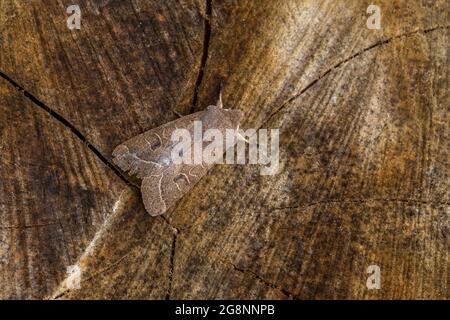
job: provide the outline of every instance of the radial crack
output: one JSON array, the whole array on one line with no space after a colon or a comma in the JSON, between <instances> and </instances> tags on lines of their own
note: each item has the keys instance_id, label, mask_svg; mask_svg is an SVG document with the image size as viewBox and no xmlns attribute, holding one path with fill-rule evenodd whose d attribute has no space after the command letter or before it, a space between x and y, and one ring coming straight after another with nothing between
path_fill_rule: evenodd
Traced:
<instances>
[{"instance_id":1,"label":"radial crack","mask_svg":"<svg viewBox=\"0 0 450 320\"><path fill-rule=\"evenodd\" d=\"M170 301L171 296L173 283L174 263L175 256L176 244L178 236L178 229L174 229L176 230L174 233L171 250L171 254L169 264L168 286L168 287L165 299Z\"/></svg>"},{"instance_id":2,"label":"radial crack","mask_svg":"<svg viewBox=\"0 0 450 320\"><path fill-rule=\"evenodd\" d=\"M287 106L287 105L295 100L302 95L319 81L335 69L339 68L344 64L358 57L366 52L378 47L388 44L394 40L397 39L410 36L414 34L421 33L425 34L437 30L442 29L446 29L450 28L450 26L437 26L432 28L421 30L417 30L408 32L398 35L392 37L384 40L381 40L357 52L343 60L337 63L323 73L317 78L315 79L293 96L289 98L279 107L273 112L269 116L263 123L260 127L262 127L266 124L277 114Z\"/></svg>"},{"instance_id":3,"label":"radial crack","mask_svg":"<svg viewBox=\"0 0 450 320\"><path fill-rule=\"evenodd\" d=\"M252 271L247 269L242 269L238 267L231 262L229 261L225 261L225 262L233 267L233 269L239 272L250 275L251 276L255 279L262 283L266 286L268 287L279 291L286 296L291 299L297 299L297 297L292 293L271 283Z\"/></svg>"},{"instance_id":4,"label":"radial crack","mask_svg":"<svg viewBox=\"0 0 450 320\"><path fill-rule=\"evenodd\" d=\"M118 168L113 164L95 147L90 143L87 139L70 121L66 119L60 114L45 104L32 94L0 70L0 77L7 81L9 83L17 90L21 93L34 104L38 106L54 119L59 122L67 128L89 148L97 157L101 161L108 167L121 179L127 184L133 187L137 187L134 183L129 180L126 176L122 174Z\"/></svg>"},{"instance_id":5,"label":"radial crack","mask_svg":"<svg viewBox=\"0 0 450 320\"><path fill-rule=\"evenodd\" d=\"M206 13L205 11L206 16L204 19L204 29L203 50L201 60L200 67L194 88L194 92L193 96L191 109L191 113L195 112L196 107L198 102L198 95L199 91L204 75L204 71L207 61L210 42L211 34L211 24L210 19L211 21L212 7L212 0L206 0Z\"/></svg>"}]
</instances>

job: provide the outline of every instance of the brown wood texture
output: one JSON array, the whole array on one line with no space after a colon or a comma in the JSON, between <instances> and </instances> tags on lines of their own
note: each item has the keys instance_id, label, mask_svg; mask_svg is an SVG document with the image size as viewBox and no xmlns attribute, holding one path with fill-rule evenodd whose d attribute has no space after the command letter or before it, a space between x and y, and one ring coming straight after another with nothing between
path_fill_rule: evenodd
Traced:
<instances>
[{"instance_id":1,"label":"brown wood texture","mask_svg":"<svg viewBox=\"0 0 450 320\"><path fill-rule=\"evenodd\" d=\"M450 298L449 252L450 184L449 44L449 1L376 0L382 12L382 30L368 30L366 8L374 1L297 1L170 0L78 1L82 11L81 30L68 30L66 8L74 1L0 1L0 298L92 299L99 298L132 299L234 298L259 299L375 299ZM164 216L152 217L144 211L136 179L125 175L112 165L112 150L124 140L177 118L175 111L185 115L204 108L215 101L220 83L224 85L224 105L244 111L243 128L280 128L280 173L261 177L258 166L216 166ZM366 268L373 263L381 267L381 290L366 289ZM82 272L81 289L67 289L67 266L78 265Z\"/></svg>"}]
</instances>

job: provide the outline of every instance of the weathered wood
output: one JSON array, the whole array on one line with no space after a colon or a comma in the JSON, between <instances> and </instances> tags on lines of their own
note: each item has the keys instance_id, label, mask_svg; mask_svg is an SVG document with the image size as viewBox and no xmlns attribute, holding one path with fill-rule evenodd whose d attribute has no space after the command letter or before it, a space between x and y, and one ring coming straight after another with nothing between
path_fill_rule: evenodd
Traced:
<instances>
[{"instance_id":1,"label":"weathered wood","mask_svg":"<svg viewBox=\"0 0 450 320\"><path fill-rule=\"evenodd\" d=\"M70 122L106 157L110 160L112 150L118 143L146 130L175 119L174 110L184 114L189 112L203 49L202 45L204 24L203 17L204 5L195 1L79 1L82 11L82 30L70 31L66 25L66 5L58 1L3 1L0 22L2 26L0 62L1 70Z\"/></svg>"},{"instance_id":2,"label":"weathered wood","mask_svg":"<svg viewBox=\"0 0 450 320\"><path fill-rule=\"evenodd\" d=\"M378 1L382 11L382 30L368 30L366 25L368 1L208 1L80 1L83 16L81 31L69 31L66 26L66 3L0 1L0 93L1 195L0 290L1 298L259 298L449 298L449 152L448 1ZM135 180L109 168L112 148L127 139L175 118L174 110L186 115L215 101L220 82L224 83L224 101L226 108L240 108L245 114L244 127L281 128L281 172L273 176L260 176L257 166L216 166L197 186L163 217L151 218L143 209ZM366 267L372 264L382 267L382 290L366 290ZM66 290L66 266L77 264L82 270L82 287L78 290ZM25 96L13 88L13 81L26 90Z\"/></svg>"},{"instance_id":3,"label":"weathered wood","mask_svg":"<svg viewBox=\"0 0 450 320\"><path fill-rule=\"evenodd\" d=\"M1 152L0 189L0 210L1 214L0 233L1 274L0 291L0 298L39 298L51 293L54 289L66 276L66 267L74 264L77 258L85 249L110 213L122 190L130 188L109 169L70 131L32 103L2 78L0 84L0 148Z\"/></svg>"}]
</instances>

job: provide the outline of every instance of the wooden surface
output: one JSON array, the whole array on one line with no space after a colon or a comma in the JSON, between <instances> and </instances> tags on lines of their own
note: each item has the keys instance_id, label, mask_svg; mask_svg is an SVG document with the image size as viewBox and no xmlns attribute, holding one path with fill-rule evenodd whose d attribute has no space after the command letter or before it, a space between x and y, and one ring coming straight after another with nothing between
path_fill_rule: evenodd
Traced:
<instances>
[{"instance_id":1,"label":"wooden surface","mask_svg":"<svg viewBox=\"0 0 450 320\"><path fill-rule=\"evenodd\" d=\"M449 299L450 132L448 56L449 30L449 1L377 1L382 13L382 30L369 30L366 26L368 1L235 1L229 0L79 1L82 12L82 30L69 30L66 25L68 1L0 1L0 298L61 298L65 299L114 298L172 299L189 298L362 299L417 298ZM111 165L112 149L123 141L176 118L175 112L189 114L215 102L221 81L224 85L224 105L244 111L243 128L280 128L280 174L262 177L257 166L215 166L198 185L164 216L151 217L144 211L136 179L125 175ZM381 290L366 289L366 268L373 263L381 267ZM66 267L77 264L82 272L81 289L67 290Z\"/></svg>"}]
</instances>

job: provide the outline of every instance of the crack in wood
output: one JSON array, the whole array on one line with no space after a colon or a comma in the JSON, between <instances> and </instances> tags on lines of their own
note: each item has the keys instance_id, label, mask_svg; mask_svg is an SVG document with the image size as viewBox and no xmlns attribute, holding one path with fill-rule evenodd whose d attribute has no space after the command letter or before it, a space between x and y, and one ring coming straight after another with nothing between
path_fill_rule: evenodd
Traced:
<instances>
[{"instance_id":1,"label":"crack in wood","mask_svg":"<svg viewBox=\"0 0 450 320\"><path fill-rule=\"evenodd\" d=\"M203 50L201 60L200 67L194 88L194 91L191 108L191 112L189 113L194 113L197 106L198 100L198 95L201 84L203 80L204 75L204 71L208 57L211 35L211 26L212 4L212 0L206 0L206 10L204 20L204 31Z\"/></svg>"},{"instance_id":2,"label":"crack in wood","mask_svg":"<svg viewBox=\"0 0 450 320\"><path fill-rule=\"evenodd\" d=\"M165 223L171 227L175 233L179 234L180 232L181 234L181 231L179 227L173 226L169 220L163 215L160 215L155 218L161 218L163 221Z\"/></svg>"},{"instance_id":3,"label":"crack in wood","mask_svg":"<svg viewBox=\"0 0 450 320\"><path fill-rule=\"evenodd\" d=\"M267 119L261 124L260 128L264 126L277 114L282 110L289 104L294 101L302 95L312 87L319 81L330 73L334 70L340 67L350 61L360 56L366 52L381 46L388 44L394 40L401 38L410 36L415 34L422 33L426 34L436 30L445 29L449 29L450 26L436 26L428 29L411 31L394 36L390 38L379 41L357 52L343 60L337 63L323 73L317 78L315 79L302 89L296 94L289 98L271 113Z\"/></svg>"},{"instance_id":4,"label":"crack in wood","mask_svg":"<svg viewBox=\"0 0 450 320\"><path fill-rule=\"evenodd\" d=\"M168 287L165 299L170 300L172 292L173 281L174 265L175 254L177 238L178 238L178 228L174 233L171 250L171 254L169 264L168 284Z\"/></svg>"},{"instance_id":5,"label":"crack in wood","mask_svg":"<svg viewBox=\"0 0 450 320\"><path fill-rule=\"evenodd\" d=\"M128 185L132 187L139 187L129 180L125 175L121 173L119 169L104 156L94 145L90 143L87 139L70 121L65 118L60 114L45 104L32 94L7 75L0 70L0 77L7 81L9 83L18 91L22 94L35 105L36 105L46 112L47 114L70 130L75 136L79 139L96 155L98 159L102 162L109 168L124 182Z\"/></svg>"},{"instance_id":6,"label":"crack in wood","mask_svg":"<svg viewBox=\"0 0 450 320\"><path fill-rule=\"evenodd\" d=\"M278 291L292 300L295 299L299 299L296 295L290 292L285 289L281 288L274 284L264 279L260 276L254 272L248 269L243 269L238 267L230 261L222 260L222 261L231 266L235 270L244 274L245 274L249 275L260 282L264 285L270 288Z\"/></svg>"}]
</instances>

